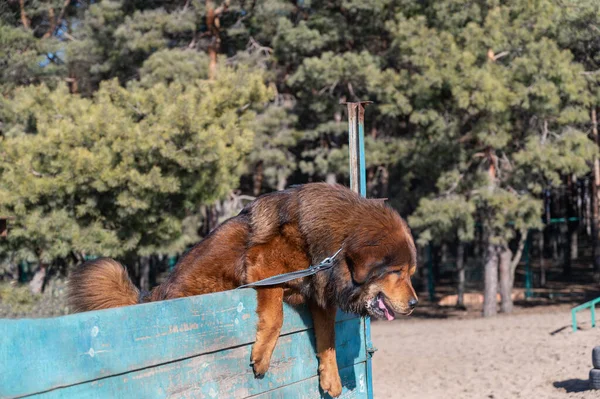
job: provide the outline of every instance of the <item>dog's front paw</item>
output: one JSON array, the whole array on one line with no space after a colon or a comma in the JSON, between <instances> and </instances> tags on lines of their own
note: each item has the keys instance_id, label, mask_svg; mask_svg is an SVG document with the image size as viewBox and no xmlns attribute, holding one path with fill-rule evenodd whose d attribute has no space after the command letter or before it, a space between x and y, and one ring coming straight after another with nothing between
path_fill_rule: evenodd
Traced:
<instances>
[{"instance_id":1,"label":"dog's front paw","mask_svg":"<svg viewBox=\"0 0 600 399\"><path fill-rule=\"evenodd\" d=\"M254 352L251 358L251 363L255 377L260 379L263 378L268 369L270 364L270 360L269 358L265 359L264 357L259 357L254 355Z\"/></svg>"},{"instance_id":2,"label":"dog's front paw","mask_svg":"<svg viewBox=\"0 0 600 399\"><path fill-rule=\"evenodd\" d=\"M319 377L320 381L320 385L324 392L328 393L331 397L337 397L341 395L342 391L342 385L340 377L337 369L331 370L326 367L320 368L320 375Z\"/></svg>"}]
</instances>

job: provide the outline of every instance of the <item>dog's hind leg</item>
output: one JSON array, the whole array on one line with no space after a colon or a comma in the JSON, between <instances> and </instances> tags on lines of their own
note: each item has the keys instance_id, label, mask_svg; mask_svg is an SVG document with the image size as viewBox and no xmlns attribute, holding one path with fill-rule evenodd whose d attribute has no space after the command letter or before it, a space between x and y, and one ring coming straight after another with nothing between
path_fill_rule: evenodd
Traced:
<instances>
[{"instance_id":1,"label":"dog's hind leg","mask_svg":"<svg viewBox=\"0 0 600 399\"><path fill-rule=\"evenodd\" d=\"M319 376L321 388L331 396L336 397L342 393L342 386L336 358L335 341L335 330L336 306L330 306L325 309L311 302L310 307L315 331L317 355L319 359Z\"/></svg>"},{"instance_id":2,"label":"dog's hind leg","mask_svg":"<svg viewBox=\"0 0 600 399\"><path fill-rule=\"evenodd\" d=\"M257 290L257 312L259 319L257 328L256 341L252 349L251 360L255 376L258 378L262 378L268 369L273 351L277 342L283 322L283 288L261 288Z\"/></svg>"}]
</instances>

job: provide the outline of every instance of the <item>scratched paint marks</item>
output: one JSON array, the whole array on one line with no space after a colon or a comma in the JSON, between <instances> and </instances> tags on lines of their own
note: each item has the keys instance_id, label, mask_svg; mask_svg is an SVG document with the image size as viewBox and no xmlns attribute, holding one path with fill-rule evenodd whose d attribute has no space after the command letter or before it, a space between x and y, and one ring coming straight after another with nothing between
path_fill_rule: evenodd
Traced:
<instances>
[{"instance_id":1,"label":"scratched paint marks","mask_svg":"<svg viewBox=\"0 0 600 399\"><path fill-rule=\"evenodd\" d=\"M83 354L84 355L86 355L92 358L99 354L109 352L108 350L95 350L94 348L90 348L88 351Z\"/></svg>"},{"instance_id":2,"label":"scratched paint marks","mask_svg":"<svg viewBox=\"0 0 600 399\"><path fill-rule=\"evenodd\" d=\"M169 326L169 334L172 334L182 332L186 332L194 330L197 330L199 327L198 323L193 323L187 324L189 323L184 323L178 326L178 325Z\"/></svg>"},{"instance_id":3,"label":"scratched paint marks","mask_svg":"<svg viewBox=\"0 0 600 399\"><path fill-rule=\"evenodd\" d=\"M137 341L141 341L149 339L151 339L154 337L150 336L142 336L140 337L134 337L134 340Z\"/></svg>"}]
</instances>

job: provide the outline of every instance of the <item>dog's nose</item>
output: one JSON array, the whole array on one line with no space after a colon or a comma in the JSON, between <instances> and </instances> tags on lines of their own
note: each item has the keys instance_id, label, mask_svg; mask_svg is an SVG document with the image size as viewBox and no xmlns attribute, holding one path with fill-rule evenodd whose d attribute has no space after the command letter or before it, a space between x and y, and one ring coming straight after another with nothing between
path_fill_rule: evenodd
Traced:
<instances>
[{"instance_id":1,"label":"dog's nose","mask_svg":"<svg viewBox=\"0 0 600 399\"><path fill-rule=\"evenodd\" d=\"M411 309L414 309L417 305L418 304L418 300L415 298L413 298L408 301L408 304Z\"/></svg>"}]
</instances>

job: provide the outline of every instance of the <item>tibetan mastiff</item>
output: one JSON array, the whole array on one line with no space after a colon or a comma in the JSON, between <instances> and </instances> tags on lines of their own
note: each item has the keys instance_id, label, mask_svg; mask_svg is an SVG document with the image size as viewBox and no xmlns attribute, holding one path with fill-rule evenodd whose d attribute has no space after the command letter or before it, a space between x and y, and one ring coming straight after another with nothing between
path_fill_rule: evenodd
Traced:
<instances>
[{"instance_id":1,"label":"tibetan mastiff","mask_svg":"<svg viewBox=\"0 0 600 399\"><path fill-rule=\"evenodd\" d=\"M409 228L397 212L380 201L363 198L343 186L320 183L311 183L260 196L249 204L236 216L224 222L181 258L168 280L142 296L129 278L124 267L113 259L103 258L87 262L74 272L69 283L69 302L75 311L88 311L136 304L141 302L165 300L228 290L272 276L308 268L342 249L333 267L315 275L294 280L284 284L256 289L258 321L256 340L251 353L251 364L257 377L265 375L283 323L283 300L292 304L307 303L314 321L321 388L332 396L339 396L343 390L336 361L334 328L336 309L391 321L398 315L409 315L417 304L417 296L411 284L411 278L416 268L416 250Z\"/></svg>"}]
</instances>

